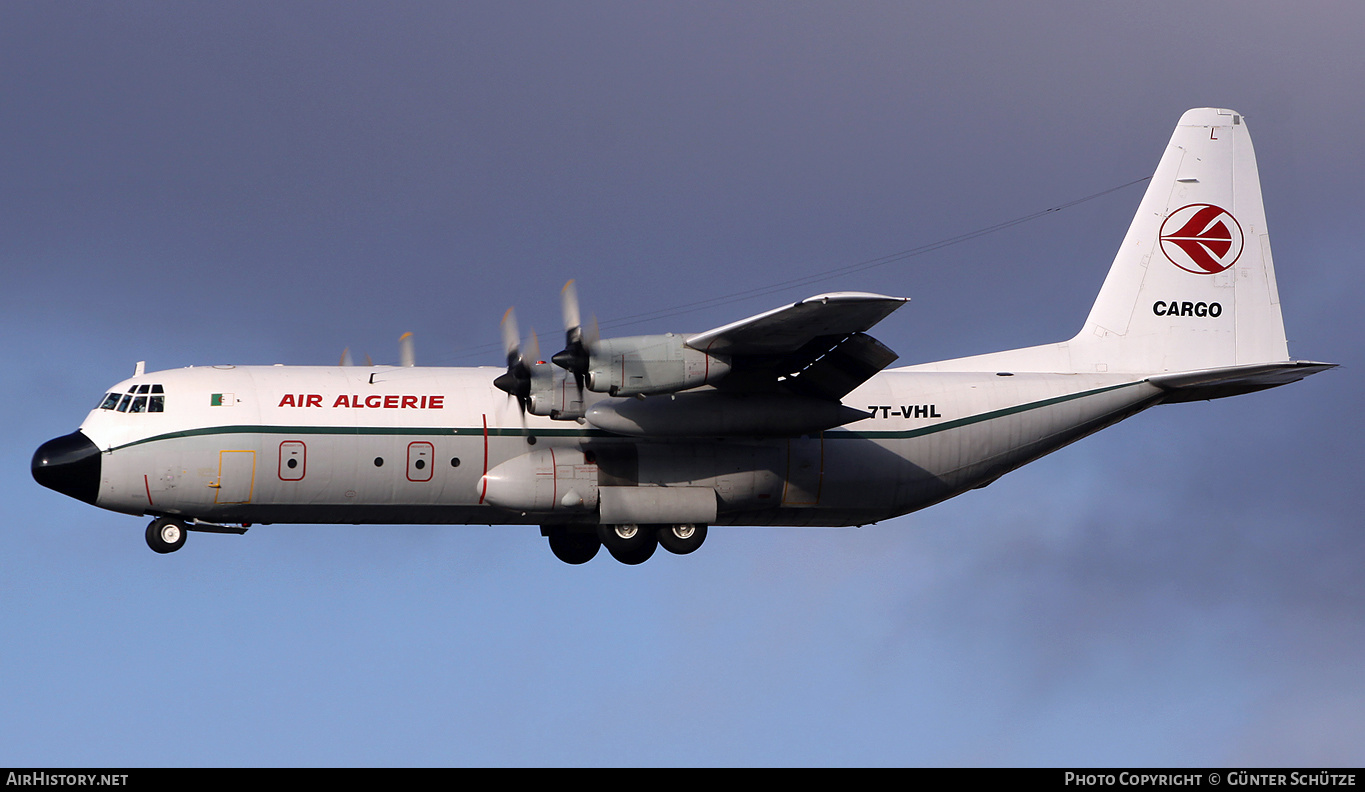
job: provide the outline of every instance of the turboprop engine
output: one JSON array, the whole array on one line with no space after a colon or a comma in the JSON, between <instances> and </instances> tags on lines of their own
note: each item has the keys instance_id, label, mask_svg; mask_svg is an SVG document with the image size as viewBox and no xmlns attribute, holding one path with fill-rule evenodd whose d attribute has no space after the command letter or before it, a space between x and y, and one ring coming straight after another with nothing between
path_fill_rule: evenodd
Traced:
<instances>
[{"instance_id":1,"label":"turboprop engine","mask_svg":"<svg viewBox=\"0 0 1365 792\"><path fill-rule=\"evenodd\" d=\"M551 358L556 365L573 374L578 388L616 396L625 396L674 393L712 383L730 372L730 360L686 345L685 337L673 333L600 339L595 319L585 328L582 323L574 281L570 280L561 291L561 302L566 338L566 347Z\"/></svg>"},{"instance_id":2,"label":"turboprop engine","mask_svg":"<svg viewBox=\"0 0 1365 792\"><path fill-rule=\"evenodd\" d=\"M559 420L581 419L585 413L584 390L616 396L629 396L674 393L714 383L731 371L730 359L688 346L685 337L674 333L599 339L595 319L586 329L581 321L574 281L567 282L561 294L567 346L551 357L552 364L539 359L539 346L533 331L523 350L512 308L505 314L502 327L508 370L494 380L496 386L516 398L522 411Z\"/></svg>"},{"instance_id":3,"label":"turboprop engine","mask_svg":"<svg viewBox=\"0 0 1365 792\"><path fill-rule=\"evenodd\" d=\"M590 351L586 374L588 390L622 396L674 393L712 383L731 371L729 359L688 347L683 336L671 334L624 337L599 340Z\"/></svg>"},{"instance_id":4,"label":"turboprop engine","mask_svg":"<svg viewBox=\"0 0 1365 792\"><path fill-rule=\"evenodd\" d=\"M558 420L570 420L584 417L583 395L571 374L553 364L540 361L530 365L530 386L527 404L527 411L534 415L548 417Z\"/></svg>"},{"instance_id":5,"label":"turboprop engine","mask_svg":"<svg viewBox=\"0 0 1365 792\"><path fill-rule=\"evenodd\" d=\"M503 318L502 329L508 365L507 371L494 380L494 385L517 399L520 409L531 414L559 420L571 420L584 417L583 392L578 380L560 367L539 359L539 344L533 331L524 350L517 329L515 313L509 308Z\"/></svg>"}]
</instances>

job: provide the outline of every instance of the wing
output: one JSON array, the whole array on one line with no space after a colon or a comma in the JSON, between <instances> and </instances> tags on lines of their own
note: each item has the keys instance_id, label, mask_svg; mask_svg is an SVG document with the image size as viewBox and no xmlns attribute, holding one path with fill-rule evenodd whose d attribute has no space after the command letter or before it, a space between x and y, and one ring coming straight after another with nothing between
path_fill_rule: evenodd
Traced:
<instances>
[{"instance_id":1,"label":"wing","mask_svg":"<svg viewBox=\"0 0 1365 792\"><path fill-rule=\"evenodd\" d=\"M897 354L864 332L903 305L908 299L861 292L841 292L816 296L686 338L686 345L705 352L730 357L732 370L717 386L730 392L764 392L787 391L803 396L836 401L898 358Z\"/></svg>"},{"instance_id":2,"label":"wing","mask_svg":"<svg viewBox=\"0 0 1365 792\"><path fill-rule=\"evenodd\" d=\"M866 331L904 304L909 299L859 292L840 292L815 296L714 329L688 337L685 343L695 349L721 355L769 355L795 352L820 336L845 336Z\"/></svg>"},{"instance_id":3,"label":"wing","mask_svg":"<svg viewBox=\"0 0 1365 792\"><path fill-rule=\"evenodd\" d=\"M636 437L755 436L792 436L822 431L869 417L869 413L842 404L841 398L896 359L898 355L864 332L908 301L877 294L845 292L820 295L696 335L667 334L599 339L581 330L575 296L566 286L566 349L551 360L566 372L559 379L528 377L528 412L561 420L582 420L600 430ZM570 404L568 371L573 373L577 399ZM590 401L583 397L584 389L610 397Z\"/></svg>"}]
</instances>

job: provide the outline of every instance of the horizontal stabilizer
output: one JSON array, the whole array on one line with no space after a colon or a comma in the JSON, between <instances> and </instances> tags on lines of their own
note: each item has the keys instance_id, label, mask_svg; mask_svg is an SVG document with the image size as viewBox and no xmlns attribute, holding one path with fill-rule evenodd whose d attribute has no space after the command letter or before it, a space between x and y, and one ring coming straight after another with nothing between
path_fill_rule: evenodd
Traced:
<instances>
[{"instance_id":1,"label":"horizontal stabilizer","mask_svg":"<svg viewBox=\"0 0 1365 792\"><path fill-rule=\"evenodd\" d=\"M1337 364L1302 361L1289 361L1281 363L1257 364L1210 369L1151 377L1148 381L1170 393L1163 402L1172 403L1213 399L1253 392L1295 382L1313 374L1332 368Z\"/></svg>"}]
</instances>

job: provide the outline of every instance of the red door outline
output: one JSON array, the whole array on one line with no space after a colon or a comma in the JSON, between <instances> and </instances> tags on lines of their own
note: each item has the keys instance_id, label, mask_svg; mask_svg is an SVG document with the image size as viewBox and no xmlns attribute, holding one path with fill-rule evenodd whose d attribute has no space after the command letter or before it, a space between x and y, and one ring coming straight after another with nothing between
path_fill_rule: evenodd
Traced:
<instances>
[{"instance_id":1,"label":"red door outline","mask_svg":"<svg viewBox=\"0 0 1365 792\"><path fill-rule=\"evenodd\" d=\"M412 482L426 482L431 480L434 470L434 447L432 443L424 441L409 442L407 453L407 479Z\"/></svg>"}]
</instances>

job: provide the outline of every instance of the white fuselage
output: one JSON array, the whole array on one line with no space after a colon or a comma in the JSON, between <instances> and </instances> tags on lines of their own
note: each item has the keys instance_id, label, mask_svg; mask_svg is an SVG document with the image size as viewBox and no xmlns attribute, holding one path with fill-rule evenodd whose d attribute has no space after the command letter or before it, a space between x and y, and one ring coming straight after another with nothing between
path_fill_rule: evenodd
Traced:
<instances>
[{"instance_id":1,"label":"white fuselage","mask_svg":"<svg viewBox=\"0 0 1365 792\"><path fill-rule=\"evenodd\" d=\"M573 281L561 291L566 347L546 361L521 345L512 310L502 320L507 368L217 366L141 374L115 387L77 431L39 446L31 466L36 482L77 499L120 512L154 515L145 538L158 554L178 550L187 530L236 532L235 523L437 523L538 524L557 558L583 564L604 547L623 564L642 563L658 545L675 554L693 553L704 541L708 525L844 526L877 522L948 499L1155 404L1222 398L1295 382L1333 364L1289 359L1254 152L1243 116L1226 108L1194 108L1181 116L1081 330L1067 341L893 369L894 352L866 333L906 300L858 291L817 295L697 334L602 339L582 326Z\"/></svg>"},{"instance_id":2,"label":"white fuselage","mask_svg":"<svg viewBox=\"0 0 1365 792\"><path fill-rule=\"evenodd\" d=\"M491 386L498 368L240 366L192 368L143 374L111 389L122 394L137 384L156 383L164 392L163 411L135 413L96 408L80 428L101 452L98 506L125 513L184 516L215 523L359 523L550 524L585 520L584 514L558 506L539 512L500 508L487 502L484 473L518 456L547 448L588 452L602 483L629 486L708 487L717 492L717 524L838 526L870 523L922 508L993 480L1002 474L1160 401L1163 391L1133 374L972 373L893 370L878 374L842 400L874 415L843 427L805 436L645 439L614 435L577 422L522 415L515 400Z\"/></svg>"}]
</instances>

